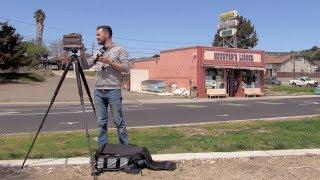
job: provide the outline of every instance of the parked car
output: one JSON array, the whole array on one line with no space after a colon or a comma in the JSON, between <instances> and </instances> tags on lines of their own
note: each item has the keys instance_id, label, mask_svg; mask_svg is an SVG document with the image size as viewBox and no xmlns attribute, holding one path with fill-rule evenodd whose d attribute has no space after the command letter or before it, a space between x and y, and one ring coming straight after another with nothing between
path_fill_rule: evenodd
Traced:
<instances>
[{"instance_id":1,"label":"parked car","mask_svg":"<svg viewBox=\"0 0 320 180\"><path fill-rule=\"evenodd\" d=\"M315 87L318 86L318 82L309 78L310 77L300 77L296 80L290 80L289 83L290 85L302 87L301 86Z\"/></svg>"},{"instance_id":2,"label":"parked car","mask_svg":"<svg viewBox=\"0 0 320 180\"><path fill-rule=\"evenodd\" d=\"M268 85L281 85L281 81L277 80L277 77L272 77L274 76L270 77L267 77L265 80L265 84Z\"/></svg>"}]
</instances>

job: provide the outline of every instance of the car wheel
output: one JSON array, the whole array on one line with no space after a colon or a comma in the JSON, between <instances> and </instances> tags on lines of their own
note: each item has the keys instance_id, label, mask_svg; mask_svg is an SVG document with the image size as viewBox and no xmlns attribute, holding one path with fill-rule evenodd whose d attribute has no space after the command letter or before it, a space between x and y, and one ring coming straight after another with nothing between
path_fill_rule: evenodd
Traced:
<instances>
[{"instance_id":1,"label":"car wheel","mask_svg":"<svg viewBox=\"0 0 320 180\"><path fill-rule=\"evenodd\" d=\"M307 87L310 87L312 85L308 84L307 83Z\"/></svg>"},{"instance_id":2,"label":"car wheel","mask_svg":"<svg viewBox=\"0 0 320 180\"><path fill-rule=\"evenodd\" d=\"M292 83L292 86L296 86L296 83Z\"/></svg>"}]
</instances>

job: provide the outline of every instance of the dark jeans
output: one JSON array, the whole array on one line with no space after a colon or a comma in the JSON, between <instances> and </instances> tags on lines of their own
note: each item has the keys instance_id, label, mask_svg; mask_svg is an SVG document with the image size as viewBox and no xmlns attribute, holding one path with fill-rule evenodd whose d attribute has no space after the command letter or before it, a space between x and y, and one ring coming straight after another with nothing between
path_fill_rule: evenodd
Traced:
<instances>
[{"instance_id":1,"label":"dark jeans","mask_svg":"<svg viewBox=\"0 0 320 180\"><path fill-rule=\"evenodd\" d=\"M98 135L98 149L101 150L102 146L108 141L107 138L107 134L108 112L107 108L110 104L110 108L113 119L118 132L119 140L121 144L128 145L128 137L125 123L123 118L122 109L122 99L121 90L119 89L95 89L94 94L94 101L96 112L97 117Z\"/></svg>"}]
</instances>

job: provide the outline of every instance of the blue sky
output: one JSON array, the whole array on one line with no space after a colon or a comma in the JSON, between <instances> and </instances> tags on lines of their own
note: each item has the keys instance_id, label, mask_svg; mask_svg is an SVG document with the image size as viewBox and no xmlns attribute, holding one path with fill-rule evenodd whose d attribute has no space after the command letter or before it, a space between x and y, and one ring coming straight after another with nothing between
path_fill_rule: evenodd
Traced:
<instances>
[{"instance_id":1,"label":"blue sky","mask_svg":"<svg viewBox=\"0 0 320 180\"><path fill-rule=\"evenodd\" d=\"M161 50L196 45L203 45L210 46L219 22L219 15L224 12L231 10L237 10L239 14L250 19L255 26L259 39L259 44L254 48L266 51L286 51L308 49L315 45L320 46L320 22L318 18L318 7L320 7L320 1L314 0L305 1L273 0L211 0L163 0L159 1L151 0L120 0L114 1L92 0L88 1L62 0L47 1L43 0L26 1L10 0L1 3L0 12L0 22L7 21L4 19L10 19L9 23L14 26L21 35L26 36L25 39L30 39L35 36L35 30L33 14L36 9L40 8L44 10L46 14L44 37L46 44L61 39L63 34L67 34L73 32L81 33L88 49L91 49L91 44L96 43L95 34L96 26L105 24L112 26L114 33L114 41L126 47L130 53L130 57L140 57L151 56Z\"/></svg>"}]
</instances>

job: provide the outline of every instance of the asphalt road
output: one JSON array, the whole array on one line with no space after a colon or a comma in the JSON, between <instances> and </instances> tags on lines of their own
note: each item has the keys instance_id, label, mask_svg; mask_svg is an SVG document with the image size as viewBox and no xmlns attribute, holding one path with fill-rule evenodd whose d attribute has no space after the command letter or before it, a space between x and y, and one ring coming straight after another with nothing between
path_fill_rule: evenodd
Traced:
<instances>
[{"instance_id":1,"label":"asphalt road","mask_svg":"<svg viewBox=\"0 0 320 180\"><path fill-rule=\"evenodd\" d=\"M320 97L312 98L279 99L269 100L232 101L218 102L181 103L155 104L139 104L123 105L124 115L128 127L165 125L223 121L232 120L240 120L260 118L285 117L292 116L315 115L320 114ZM0 134L29 133L37 131L46 111L47 106L14 106L0 106ZM43 132L54 131L77 130L84 130L85 128L81 106L71 105L57 105L52 107L41 131ZM93 111L90 106L86 106L86 119L88 122L89 129L96 129L96 121L94 117ZM109 127L114 127L112 119L110 117Z\"/></svg>"}]
</instances>

